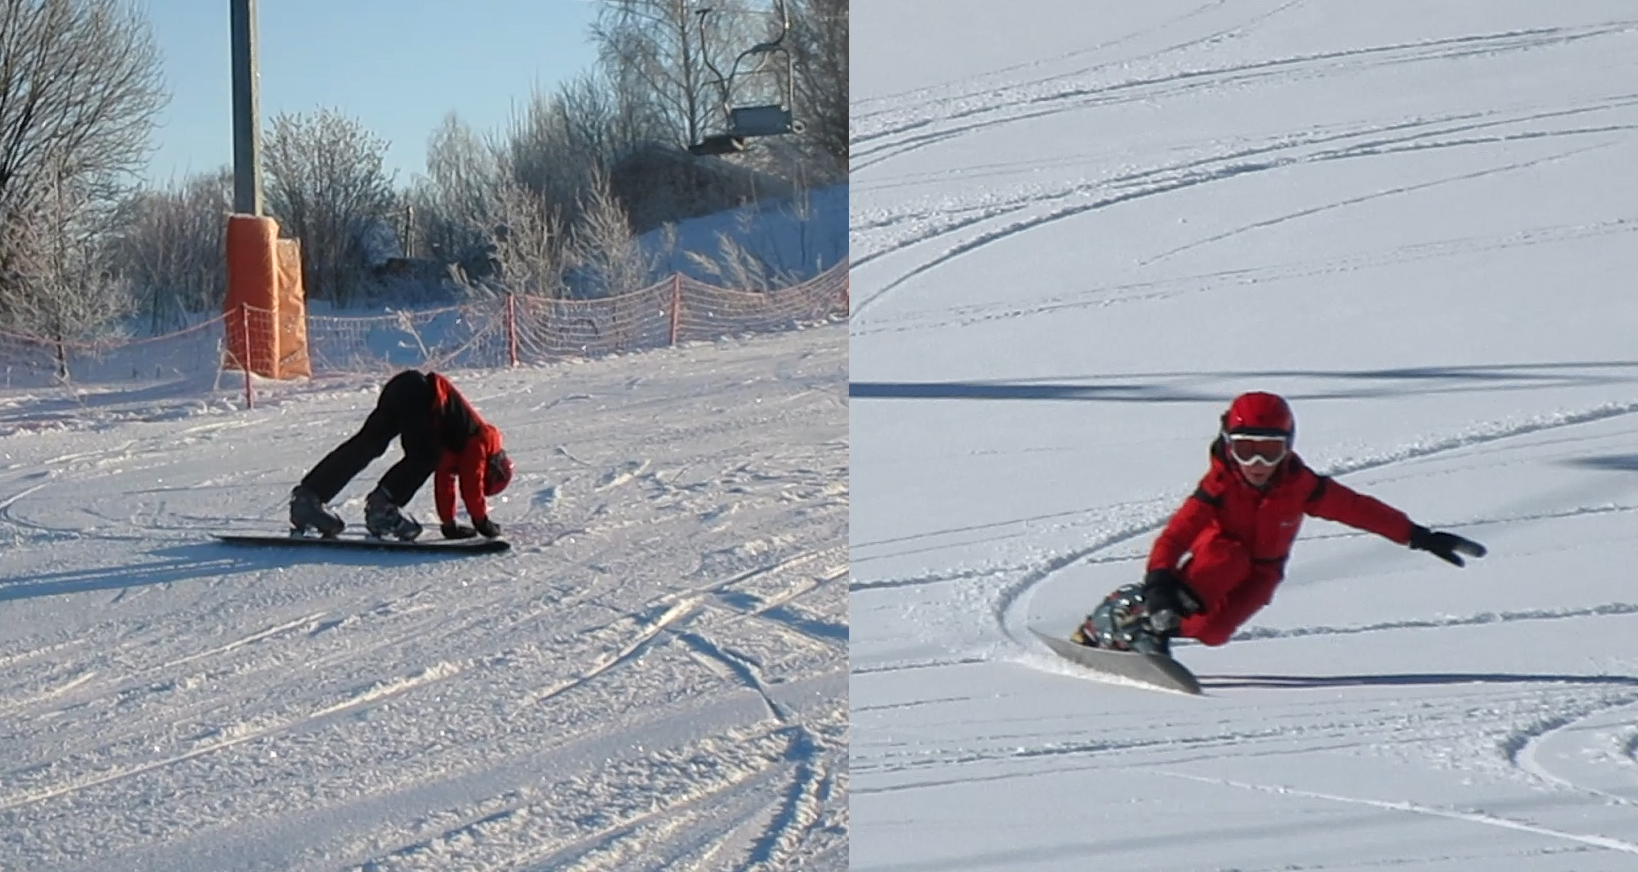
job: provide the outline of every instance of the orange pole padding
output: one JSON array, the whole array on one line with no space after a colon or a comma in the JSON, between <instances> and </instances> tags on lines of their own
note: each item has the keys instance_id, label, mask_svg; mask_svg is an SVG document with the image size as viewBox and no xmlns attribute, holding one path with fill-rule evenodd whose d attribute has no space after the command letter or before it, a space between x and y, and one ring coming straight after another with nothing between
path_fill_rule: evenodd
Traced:
<instances>
[{"instance_id":1,"label":"orange pole padding","mask_svg":"<svg viewBox=\"0 0 1638 872\"><path fill-rule=\"evenodd\" d=\"M278 305L276 318L277 378L312 377L307 341L304 288L302 278L300 241L288 239L277 240Z\"/></svg>"},{"instance_id":2,"label":"orange pole padding","mask_svg":"<svg viewBox=\"0 0 1638 872\"><path fill-rule=\"evenodd\" d=\"M278 306L277 223L271 218L245 214L229 215L226 237L227 283L224 312L228 317L226 368L242 369L270 378L277 377L277 347L273 335ZM244 324L243 330L232 328Z\"/></svg>"}]
</instances>

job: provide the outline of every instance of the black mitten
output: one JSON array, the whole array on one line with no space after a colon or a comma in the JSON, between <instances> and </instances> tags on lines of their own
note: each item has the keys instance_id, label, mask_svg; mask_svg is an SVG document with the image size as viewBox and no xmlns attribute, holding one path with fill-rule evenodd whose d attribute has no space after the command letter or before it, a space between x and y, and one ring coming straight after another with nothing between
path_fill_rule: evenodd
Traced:
<instances>
[{"instance_id":1,"label":"black mitten","mask_svg":"<svg viewBox=\"0 0 1638 872\"><path fill-rule=\"evenodd\" d=\"M1412 525L1408 546L1412 549L1427 551L1459 568L1465 565L1461 555L1473 557L1483 557L1487 552L1484 546L1476 542L1448 532L1430 530L1419 525Z\"/></svg>"},{"instance_id":2,"label":"black mitten","mask_svg":"<svg viewBox=\"0 0 1638 872\"><path fill-rule=\"evenodd\" d=\"M1188 587L1173 569L1156 569L1147 573L1144 578L1143 595L1151 625L1157 632L1171 632L1176 630L1183 618L1201 612L1202 606L1199 597Z\"/></svg>"}]
</instances>

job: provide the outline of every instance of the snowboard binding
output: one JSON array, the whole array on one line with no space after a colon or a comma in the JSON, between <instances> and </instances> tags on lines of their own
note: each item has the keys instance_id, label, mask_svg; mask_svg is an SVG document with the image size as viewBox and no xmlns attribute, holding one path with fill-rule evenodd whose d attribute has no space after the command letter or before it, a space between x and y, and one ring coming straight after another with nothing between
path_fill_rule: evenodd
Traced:
<instances>
[{"instance_id":1,"label":"snowboard binding","mask_svg":"<svg viewBox=\"0 0 1638 872\"><path fill-rule=\"evenodd\" d=\"M1145 596L1144 584L1134 583L1116 589L1102 601L1071 636L1070 640L1082 645L1113 650L1170 656L1169 643L1176 630L1175 621L1168 620L1158 627Z\"/></svg>"},{"instance_id":2,"label":"snowboard binding","mask_svg":"<svg viewBox=\"0 0 1638 872\"><path fill-rule=\"evenodd\" d=\"M366 499L366 531L370 537L381 539L393 539L406 542L415 540L423 530L422 525L406 514L394 503L386 490L378 486Z\"/></svg>"},{"instance_id":3,"label":"snowboard binding","mask_svg":"<svg viewBox=\"0 0 1638 872\"><path fill-rule=\"evenodd\" d=\"M291 491L290 506L291 537L304 537L315 531L321 538L336 538L345 527L345 521L325 504L311 489L304 485L299 485Z\"/></svg>"}]
</instances>

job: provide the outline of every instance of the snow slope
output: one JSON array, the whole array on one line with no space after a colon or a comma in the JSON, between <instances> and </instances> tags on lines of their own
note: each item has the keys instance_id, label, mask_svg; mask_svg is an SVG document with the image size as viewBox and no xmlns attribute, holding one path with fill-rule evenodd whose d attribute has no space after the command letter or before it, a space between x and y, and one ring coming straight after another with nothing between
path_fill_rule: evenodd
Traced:
<instances>
[{"instance_id":1,"label":"snow slope","mask_svg":"<svg viewBox=\"0 0 1638 872\"><path fill-rule=\"evenodd\" d=\"M356 429L375 402L379 382L360 376L261 386L256 409L237 409L233 384L218 392L180 385L167 392L0 392L0 868L23 870L436 870L845 869L847 857L845 528L847 514L846 335L836 326L546 367L450 373L480 411L502 429L519 474L492 512L515 548L504 556L451 557L235 548L210 541L211 530L283 532L287 492L316 459ZM343 491L341 513L359 524L363 498L398 449ZM410 507L425 520L432 515L430 483Z\"/></svg>"},{"instance_id":2,"label":"snow slope","mask_svg":"<svg viewBox=\"0 0 1638 872\"><path fill-rule=\"evenodd\" d=\"M1638 17L1629 3L1478 2L1350 4L1301 0L989 3L904 0L854 10L851 375L851 868L856 870L1119 869L1166 870L1638 870L1638 546L1638 294ZM1197 699L1094 682L1031 640L1026 627L1066 634L1107 590L1138 577L1155 532L1201 476L1218 415L1236 392L1283 391L1296 406L1299 450L1310 464L1435 526L1486 542L1492 555L1461 570L1346 527L1310 519L1275 600L1224 647L1177 646L1208 690Z\"/></svg>"}]
</instances>

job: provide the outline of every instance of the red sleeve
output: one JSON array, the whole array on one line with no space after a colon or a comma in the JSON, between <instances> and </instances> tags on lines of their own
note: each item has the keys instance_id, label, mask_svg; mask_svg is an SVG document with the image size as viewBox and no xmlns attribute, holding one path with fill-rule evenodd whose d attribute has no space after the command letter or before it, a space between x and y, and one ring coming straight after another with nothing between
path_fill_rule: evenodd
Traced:
<instances>
[{"instance_id":1,"label":"red sleeve","mask_svg":"<svg viewBox=\"0 0 1638 872\"><path fill-rule=\"evenodd\" d=\"M1181 558L1188 552L1197 536L1215 517L1221 502L1221 491L1214 488L1213 475L1208 474L1200 483L1196 490L1173 515L1152 547L1146 569L1150 571L1157 569L1176 569Z\"/></svg>"},{"instance_id":2,"label":"red sleeve","mask_svg":"<svg viewBox=\"0 0 1638 872\"><path fill-rule=\"evenodd\" d=\"M488 456L488 452L480 439L469 439L465 449L459 457L459 479L460 493L470 518L475 524L487 518L487 506L484 494L484 472Z\"/></svg>"},{"instance_id":3,"label":"red sleeve","mask_svg":"<svg viewBox=\"0 0 1638 872\"><path fill-rule=\"evenodd\" d=\"M455 517L455 474L458 457L446 451L441 457L434 476L434 494L436 511L441 522L452 522Z\"/></svg>"},{"instance_id":4,"label":"red sleeve","mask_svg":"<svg viewBox=\"0 0 1638 872\"><path fill-rule=\"evenodd\" d=\"M1317 476L1314 490L1308 497L1304 510L1306 514L1334 521L1377 534L1399 544L1408 544L1412 522L1403 512L1377 499L1357 492L1328 477Z\"/></svg>"},{"instance_id":5,"label":"red sleeve","mask_svg":"<svg viewBox=\"0 0 1638 872\"><path fill-rule=\"evenodd\" d=\"M485 495L485 475L490 457L501 451L502 446L499 432L496 428L487 425L480 427L478 434L468 439L465 448L459 456L458 465L460 492L470 517L475 524L487 519L487 505Z\"/></svg>"}]
</instances>

